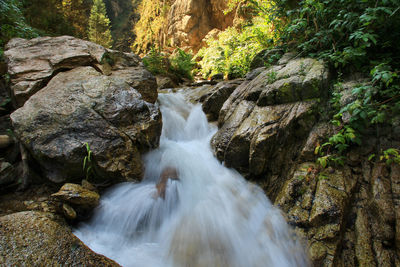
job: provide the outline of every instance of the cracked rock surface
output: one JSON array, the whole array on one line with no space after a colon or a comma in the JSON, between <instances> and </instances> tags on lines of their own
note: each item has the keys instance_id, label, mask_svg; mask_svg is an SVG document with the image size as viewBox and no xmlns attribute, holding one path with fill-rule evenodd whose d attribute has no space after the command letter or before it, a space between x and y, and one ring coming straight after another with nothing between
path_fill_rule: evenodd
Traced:
<instances>
[{"instance_id":1,"label":"cracked rock surface","mask_svg":"<svg viewBox=\"0 0 400 267\"><path fill-rule=\"evenodd\" d=\"M14 39L8 44L6 53L14 96L17 102L24 105L11 115L14 130L18 138L28 150L40 167L42 173L53 182L79 181L86 176L82 167L84 158L88 153L85 143L89 145L92 154L91 169L100 180L95 182L107 182L112 183L129 180L139 180L142 175L141 153L158 146L162 125L160 111L156 103L157 93L155 78L141 66L139 58L133 54L123 53L106 49L93 43L66 36L52 38L48 37L37 38L32 40ZM24 97L20 97L18 89L21 84L26 84ZM20 55L19 51L25 51L26 59Z\"/></svg>"}]
</instances>

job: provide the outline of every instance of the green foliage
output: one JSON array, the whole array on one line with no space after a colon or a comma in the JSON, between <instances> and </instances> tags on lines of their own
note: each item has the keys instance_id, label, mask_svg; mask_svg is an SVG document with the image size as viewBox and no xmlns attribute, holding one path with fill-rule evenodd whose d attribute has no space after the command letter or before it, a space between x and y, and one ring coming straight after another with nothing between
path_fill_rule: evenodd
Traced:
<instances>
[{"instance_id":1,"label":"green foliage","mask_svg":"<svg viewBox=\"0 0 400 267\"><path fill-rule=\"evenodd\" d=\"M400 156L399 151L398 149L390 148L384 151L383 150L383 155L380 156L380 161L385 160L386 164L389 165L394 164L392 163L399 164L400 166Z\"/></svg>"},{"instance_id":2,"label":"green foliage","mask_svg":"<svg viewBox=\"0 0 400 267\"><path fill-rule=\"evenodd\" d=\"M88 143L85 143L85 146L87 154L84 158L83 163L83 171L85 172L86 176L86 180L89 180L94 174L93 164L92 157L92 152Z\"/></svg>"},{"instance_id":3,"label":"green foliage","mask_svg":"<svg viewBox=\"0 0 400 267\"><path fill-rule=\"evenodd\" d=\"M195 64L193 60L193 56L189 53L187 53L182 50L178 48L172 55L170 59L171 65L171 72L175 73L177 76L193 80L192 70L194 69L195 65Z\"/></svg>"},{"instance_id":4,"label":"green foliage","mask_svg":"<svg viewBox=\"0 0 400 267\"><path fill-rule=\"evenodd\" d=\"M292 42L291 45L305 54L310 54L327 60L335 65L335 67L343 67L350 64L353 64L360 68L368 66L371 59L375 59L380 60L382 57L394 59L399 57L399 52L398 41L400 41L400 13L398 9L398 0L384 0L380 1L372 0L305 0L300 2L297 8L293 9L288 12L290 22L286 28L283 35L283 39L288 42Z\"/></svg>"},{"instance_id":5,"label":"green foliage","mask_svg":"<svg viewBox=\"0 0 400 267\"><path fill-rule=\"evenodd\" d=\"M148 70L153 74L156 75L160 74L163 75L167 75L169 72L171 67L169 61L168 56L161 52L162 51L154 46L152 46L149 52L143 59L143 63Z\"/></svg>"},{"instance_id":6,"label":"green foliage","mask_svg":"<svg viewBox=\"0 0 400 267\"><path fill-rule=\"evenodd\" d=\"M154 46L153 45L150 51L143 59L143 63L149 71L155 75L159 75L158 74L172 77L172 78L180 80L180 79L185 78L193 80L192 72L195 66L192 55L178 48L171 56L169 56L163 53L159 49Z\"/></svg>"},{"instance_id":7,"label":"green foliage","mask_svg":"<svg viewBox=\"0 0 400 267\"><path fill-rule=\"evenodd\" d=\"M197 57L201 58L199 63L201 67L201 71L204 77L208 77L218 73L222 73L233 78L238 77L243 77L250 69L251 62L255 55L261 51L266 46L259 40L263 40L267 38L268 33L262 31L257 25L245 27L240 32L235 28L229 28L219 34L218 39L210 38L207 42L208 47L203 48L198 52Z\"/></svg>"},{"instance_id":8,"label":"green foliage","mask_svg":"<svg viewBox=\"0 0 400 267\"><path fill-rule=\"evenodd\" d=\"M15 0L0 0L0 47L4 47L4 46L10 39L15 37L28 38L28 39L33 38L39 36L38 31L34 29L28 25L22 12L22 5L21 1ZM3 52L0 48L0 59L1 59Z\"/></svg>"},{"instance_id":9,"label":"green foliage","mask_svg":"<svg viewBox=\"0 0 400 267\"><path fill-rule=\"evenodd\" d=\"M49 35L53 36L64 35L78 35L79 37L78 31L74 28L76 24L69 20L71 18L64 13L63 5L62 5L64 1L60 0L22 0L22 12L25 17L28 24L34 28L39 30L41 35ZM81 22L83 18L77 18L78 21ZM68 0L71 1L83 1L81 0ZM81 8L79 6L79 11Z\"/></svg>"},{"instance_id":10,"label":"green foliage","mask_svg":"<svg viewBox=\"0 0 400 267\"><path fill-rule=\"evenodd\" d=\"M88 36L90 41L97 43L107 48L111 48L112 44L112 40L110 26L110 21L107 16L104 2L101 0L94 0L89 19L89 27Z\"/></svg>"}]
</instances>

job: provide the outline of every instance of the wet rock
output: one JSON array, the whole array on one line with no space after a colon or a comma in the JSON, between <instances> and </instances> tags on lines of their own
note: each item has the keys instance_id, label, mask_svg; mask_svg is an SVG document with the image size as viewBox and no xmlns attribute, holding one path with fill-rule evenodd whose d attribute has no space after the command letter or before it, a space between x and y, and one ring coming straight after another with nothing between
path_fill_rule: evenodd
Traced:
<instances>
[{"instance_id":1,"label":"wet rock","mask_svg":"<svg viewBox=\"0 0 400 267\"><path fill-rule=\"evenodd\" d=\"M14 166L7 162L1 161L0 164L0 186L2 186L10 184L16 181L17 179L17 171L14 167Z\"/></svg>"},{"instance_id":2,"label":"wet rock","mask_svg":"<svg viewBox=\"0 0 400 267\"><path fill-rule=\"evenodd\" d=\"M159 89L176 88L177 86L170 77L162 76L156 76L158 90Z\"/></svg>"},{"instance_id":3,"label":"wet rock","mask_svg":"<svg viewBox=\"0 0 400 267\"><path fill-rule=\"evenodd\" d=\"M92 191L97 192L97 188L95 186L85 179L83 179L81 183L82 187L85 189Z\"/></svg>"},{"instance_id":4,"label":"wet rock","mask_svg":"<svg viewBox=\"0 0 400 267\"><path fill-rule=\"evenodd\" d=\"M88 190L77 184L68 183L64 184L58 192L52 195L52 197L62 202L67 202L67 203L86 208L91 209L95 207L99 204L99 200L100 198L99 194L93 191Z\"/></svg>"},{"instance_id":5,"label":"wet rock","mask_svg":"<svg viewBox=\"0 0 400 267\"><path fill-rule=\"evenodd\" d=\"M375 266L375 262L374 260L373 253L371 245L372 244L371 240L371 236L369 227L367 217L364 210L360 209L357 213L357 219L355 224L356 242L355 251L355 255L361 267L362 266Z\"/></svg>"},{"instance_id":6,"label":"wet rock","mask_svg":"<svg viewBox=\"0 0 400 267\"><path fill-rule=\"evenodd\" d=\"M142 95L143 99L153 103L157 97L156 84L154 77L140 65L140 58L132 53L124 53L108 49L93 43L68 36L61 36L59 37L42 37L29 40L18 38L13 39L8 43L4 54L8 65L8 70L11 80L11 88L12 96L16 106L20 107L34 94L43 88L57 73L82 66L91 66L102 72L104 75L129 76L135 81L134 86Z\"/></svg>"},{"instance_id":7,"label":"wet rock","mask_svg":"<svg viewBox=\"0 0 400 267\"><path fill-rule=\"evenodd\" d=\"M75 210L69 205L65 203L62 206L63 213L66 218L66 219L71 220L75 220L77 218L77 214Z\"/></svg>"},{"instance_id":8,"label":"wet rock","mask_svg":"<svg viewBox=\"0 0 400 267\"><path fill-rule=\"evenodd\" d=\"M334 132L334 128L332 124L328 122L316 124L311 130L304 146L302 149L300 156L302 161L310 161L314 160L315 156L315 148L319 145L323 144L323 143L326 139L327 136L331 136Z\"/></svg>"},{"instance_id":9,"label":"wet rock","mask_svg":"<svg viewBox=\"0 0 400 267\"><path fill-rule=\"evenodd\" d=\"M159 138L161 131L161 115L157 106L144 101L138 91L133 88L123 79L112 76L104 76L92 67L80 67L69 71L59 73L41 90L29 99L23 107L12 113L11 117L17 136L39 164L46 177L52 181L57 182L80 180L85 175L82 168L83 160L88 152L84 143L88 143L93 156L92 169L97 178L113 182L130 179L140 179L142 174L142 165L139 153L158 146Z\"/></svg>"},{"instance_id":10,"label":"wet rock","mask_svg":"<svg viewBox=\"0 0 400 267\"><path fill-rule=\"evenodd\" d=\"M212 91L205 99L202 104L203 110L209 116L209 120L213 121L218 119L219 112L222 107L224 103L232 93L244 80L239 79L237 80L229 81L225 82L221 82L216 85L211 89Z\"/></svg>"},{"instance_id":11,"label":"wet rock","mask_svg":"<svg viewBox=\"0 0 400 267\"><path fill-rule=\"evenodd\" d=\"M22 265L50 266L120 266L104 256L96 254L87 247L77 238L72 233L70 229L62 219L50 213L42 212L27 211L12 214L0 217L0 265L5 266L24 266Z\"/></svg>"},{"instance_id":12,"label":"wet rock","mask_svg":"<svg viewBox=\"0 0 400 267\"><path fill-rule=\"evenodd\" d=\"M245 79L248 80L252 80L256 78L260 73L264 72L267 68L265 67L260 67L258 68L257 68L253 70L252 70L246 74Z\"/></svg>"}]
</instances>

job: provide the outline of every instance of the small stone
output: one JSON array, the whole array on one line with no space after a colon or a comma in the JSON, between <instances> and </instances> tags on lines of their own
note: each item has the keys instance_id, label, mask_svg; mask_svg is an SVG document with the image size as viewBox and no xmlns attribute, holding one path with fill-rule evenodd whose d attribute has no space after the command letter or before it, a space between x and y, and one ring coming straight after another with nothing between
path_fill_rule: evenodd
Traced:
<instances>
[{"instance_id":1,"label":"small stone","mask_svg":"<svg viewBox=\"0 0 400 267\"><path fill-rule=\"evenodd\" d=\"M62 207L64 216L68 219L71 220L72 220L76 219L77 215L75 210L69 205L65 203L64 203Z\"/></svg>"},{"instance_id":2,"label":"small stone","mask_svg":"<svg viewBox=\"0 0 400 267\"><path fill-rule=\"evenodd\" d=\"M100 197L98 193L88 190L77 184L65 183L58 192L51 196L60 201L65 202L72 204L89 208L93 208L97 206L99 202Z\"/></svg>"}]
</instances>

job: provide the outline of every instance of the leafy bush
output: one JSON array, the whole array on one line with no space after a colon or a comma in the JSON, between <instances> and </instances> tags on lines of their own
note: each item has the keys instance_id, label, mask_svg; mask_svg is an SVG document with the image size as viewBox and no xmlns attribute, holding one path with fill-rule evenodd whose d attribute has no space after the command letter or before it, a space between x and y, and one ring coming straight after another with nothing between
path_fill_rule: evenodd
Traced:
<instances>
[{"instance_id":1,"label":"leafy bush","mask_svg":"<svg viewBox=\"0 0 400 267\"><path fill-rule=\"evenodd\" d=\"M202 58L199 62L203 76L206 78L218 73L222 73L232 78L243 77L250 69L250 65L255 55L265 48L265 40L268 39L268 29L261 27L261 24L254 23L253 25L245 27L240 31L232 27L227 29L219 34L217 39L212 38L206 41L208 45L198 52L197 57Z\"/></svg>"},{"instance_id":2,"label":"leafy bush","mask_svg":"<svg viewBox=\"0 0 400 267\"><path fill-rule=\"evenodd\" d=\"M193 56L189 53L187 53L182 50L178 48L171 56L169 56L162 52L153 45L150 51L143 59L143 62L145 66L149 71L155 75L159 75L157 74L168 76L177 81L180 81L182 78L193 79L192 71L195 65L193 61Z\"/></svg>"},{"instance_id":3,"label":"leafy bush","mask_svg":"<svg viewBox=\"0 0 400 267\"><path fill-rule=\"evenodd\" d=\"M39 36L38 31L34 29L26 23L25 19L21 10L21 2L16 0L0 0L0 47L4 47L4 46L10 39L15 37L28 38L33 38Z\"/></svg>"},{"instance_id":4,"label":"leafy bush","mask_svg":"<svg viewBox=\"0 0 400 267\"><path fill-rule=\"evenodd\" d=\"M177 76L193 80L192 70L194 69L195 65L194 61L193 60L193 56L189 53L187 53L182 50L178 48L172 55L170 59L171 65L171 72L175 73Z\"/></svg>"}]
</instances>

